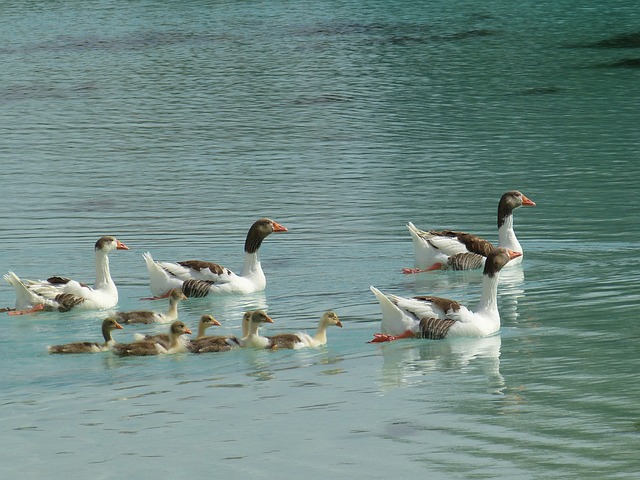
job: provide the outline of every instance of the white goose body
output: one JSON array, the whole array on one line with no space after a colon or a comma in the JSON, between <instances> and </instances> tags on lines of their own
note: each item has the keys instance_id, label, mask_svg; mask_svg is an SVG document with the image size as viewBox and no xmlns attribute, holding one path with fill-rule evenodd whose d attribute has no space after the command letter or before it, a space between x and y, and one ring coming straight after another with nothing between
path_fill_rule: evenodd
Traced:
<instances>
[{"instance_id":1,"label":"white goose body","mask_svg":"<svg viewBox=\"0 0 640 480\"><path fill-rule=\"evenodd\" d=\"M128 247L112 236L100 237L95 246L96 281L93 287L67 278L55 276L43 281L21 280L14 272L10 271L3 278L14 287L16 294L16 301L15 310L8 313L15 315L34 312L40 310L56 310L64 312L73 308L78 309L96 310L112 308L118 303L118 291L110 275L109 261L108 254L114 250L128 250Z\"/></svg>"},{"instance_id":2,"label":"white goose body","mask_svg":"<svg viewBox=\"0 0 640 480\"><path fill-rule=\"evenodd\" d=\"M496 248L487 258L483 272L482 293L479 304L472 310L452 300L436 297L428 297L422 296L409 298L393 295L386 295L374 287L370 288L379 301L382 311L381 334L375 334L373 342L380 342L404 338L418 338L441 339L451 337L484 337L498 332L500 328L500 318L497 302L497 291L500 270L511 260L521 256L521 252L515 252L502 248Z\"/></svg>"},{"instance_id":3,"label":"white goose body","mask_svg":"<svg viewBox=\"0 0 640 480\"><path fill-rule=\"evenodd\" d=\"M416 268L403 269L403 273L417 273L434 270L468 270L482 268L488 254L496 247L481 237L464 232L446 230L440 231L433 230L427 231L418 229L413 223L409 222L407 226L412 237L414 249L414 256ZM516 252L523 253L522 247L517 239L513 225L513 210L522 206L535 206L536 204L518 191L508 191L499 200L497 221L498 227L498 246ZM521 263L523 255L508 263L510 267Z\"/></svg>"},{"instance_id":4,"label":"white goose body","mask_svg":"<svg viewBox=\"0 0 640 480\"><path fill-rule=\"evenodd\" d=\"M254 223L247 234L245 245L245 253L243 269L239 275L229 269L218 264L206 261L192 260L180 262L159 262L154 260L149 252L143 254L150 277L150 289L154 296L161 297L174 288L181 288L187 297L202 297L212 294L245 294L264 290L266 286L266 279L259 260L258 251L264 239L273 232L286 232L286 228L269 219L263 218Z\"/></svg>"}]
</instances>

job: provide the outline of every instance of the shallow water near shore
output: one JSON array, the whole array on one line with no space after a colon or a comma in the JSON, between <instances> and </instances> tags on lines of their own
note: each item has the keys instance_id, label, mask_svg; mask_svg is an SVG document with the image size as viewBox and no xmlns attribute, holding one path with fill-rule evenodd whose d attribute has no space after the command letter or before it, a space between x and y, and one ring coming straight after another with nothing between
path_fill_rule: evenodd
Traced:
<instances>
[{"instance_id":1,"label":"shallow water near shore","mask_svg":"<svg viewBox=\"0 0 640 480\"><path fill-rule=\"evenodd\" d=\"M69 478L170 477L243 474L253 479L303 474L310 478L388 478L389 474L433 478L636 478L640 469L639 338L639 208L634 198L640 177L637 99L640 95L637 4L629 1L598 2L579 7L565 1L518 5L500 3L322 2L64 2L42 5L38 2L6 2L1 6L0 143L2 198L0 268L28 279L60 274L89 283L94 281L93 245L101 235L114 235L131 248L110 255L112 277L120 289L119 309L166 309L167 301L140 301L150 293L142 252L150 251L157 260L208 259L240 272L245 234L255 219L269 216L290 230L267 237L259 253L269 283L264 293L188 300L180 304L180 318L194 328L201 313L212 313L222 324L215 333L238 333L244 310L265 307L275 322L264 331L313 331L324 310L335 309L345 327L329 329L327 347L295 351L234 351L221 354L120 358L111 354L47 355L46 345L99 338L99 325L107 312L48 312L22 317L4 316L0 345L0 418L5 440L0 459L5 475L29 480L55 473ZM380 324L380 309L368 286L401 295L436 294L472 305L480 298L480 271L402 275L401 268L413 266L412 243L405 225L470 231L497 242L496 209L501 194L518 188L538 206L515 211L515 229L525 252L522 266L503 273L498 293L503 329L491 338L368 344ZM131 325L113 335L128 342L135 334L167 328ZM7 284L0 288L0 307L14 305L14 292Z\"/></svg>"}]
</instances>

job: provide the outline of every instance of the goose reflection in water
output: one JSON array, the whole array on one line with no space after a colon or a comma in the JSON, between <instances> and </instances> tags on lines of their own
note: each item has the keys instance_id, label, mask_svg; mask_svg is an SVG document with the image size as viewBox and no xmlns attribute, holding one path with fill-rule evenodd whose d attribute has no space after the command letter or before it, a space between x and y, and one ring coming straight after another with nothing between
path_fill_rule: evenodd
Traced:
<instances>
[{"instance_id":1,"label":"goose reflection in water","mask_svg":"<svg viewBox=\"0 0 640 480\"><path fill-rule=\"evenodd\" d=\"M419 339L385 344L380 347L384 360L381 372L381 385L384 390L402 387L411 387L431 380L426 378L433 372L447 372L465 370L471 368L475 370L479 368L486 375L488 384L493 393L501 394L506 387L505 381L500 372L500 360L501 336L497 334L492 336L480 338L457 338L441 340L425 340Z\"/></svg>"}]
</instances>

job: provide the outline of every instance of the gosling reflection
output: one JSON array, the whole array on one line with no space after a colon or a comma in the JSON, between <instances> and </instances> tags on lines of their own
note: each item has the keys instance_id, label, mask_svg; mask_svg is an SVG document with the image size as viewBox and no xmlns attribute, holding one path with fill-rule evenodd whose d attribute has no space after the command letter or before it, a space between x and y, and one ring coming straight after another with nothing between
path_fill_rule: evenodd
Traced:
<instances>
[{"instance_id":1,"label":"gosling reflection","mask_svg":"<svg viewBox=\"0 0 640 480\"><path fill-rule=\"evenodd\" d=\"M431 373L467 370L480 371L487 377L488 386L493 393L501 393L506 387L505 381L500 372L500 361L501 335L479 338L457 338L440 341L427 341L419 339L400 342L393 342L385 344L380 347L384 359L381 374L381 385L384 390L413 386L432 380L427 378Z\"/></svg>"}]
</instances>

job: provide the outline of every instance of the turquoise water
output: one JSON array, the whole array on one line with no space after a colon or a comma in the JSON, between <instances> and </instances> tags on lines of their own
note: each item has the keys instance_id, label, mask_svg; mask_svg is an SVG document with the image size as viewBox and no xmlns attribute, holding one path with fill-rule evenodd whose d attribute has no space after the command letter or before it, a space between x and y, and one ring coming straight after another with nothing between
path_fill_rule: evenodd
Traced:
<instances>
[{"instance_id":1,"label":"turquoise water","mask_svg":"<svg viewBox=\"0 0 640 480\"><path fill-rule=\"evenodd\" d=\"M345 328L330 330L328 347L304 351L237 351L216 355L121 359L110 355L48 356L46 345L96 338L103 313L46 313L25 317L4 317L0 346L0 419L4 440L0 458L5 474L27 479L63 474L69 478L148 478L243 474L254 479L303 474L310 478L387 478L391 475L433 478L636 478L640 470L639 340L639 236L640 70L615 64L640 58L640 12L635 2L327 2L3 2L0 6L0 152L3 207L0 216L0 268L30 279L56 274L93 282L93 244L101 234L115 235L132 249L111 255L111 271L120 292L119 309L165 308L165 304L140 301L149 293L143 251L165 260L208 259L240 271L244 236L253 220L267 215L290 229L267 239L260 253L269 284L265 292L249 296L191 300L180 305L181 318L193 326L202 312L212 313L224 324L219 331L237 333L243 309L265 304L275 321L266 331L313 330L321 313L330 308L339 313ZM473 304L479 296L480 272L453 272L403 277L401 269L413 264L412 244L405 225L469 230L496 241L495 214L500 194L517 188L538 204L515 212L515 228L526 253L522 269L504 277L498 293L503 325L499 336L479 340L405 341L383 346L366 343L379 328L380 311L368 285L404 295L433 293ZM0 307L14 304L13 289L0 287ZM115 333L122 342L147 329L140 325Z\"/></svg>"}]
</instances>

